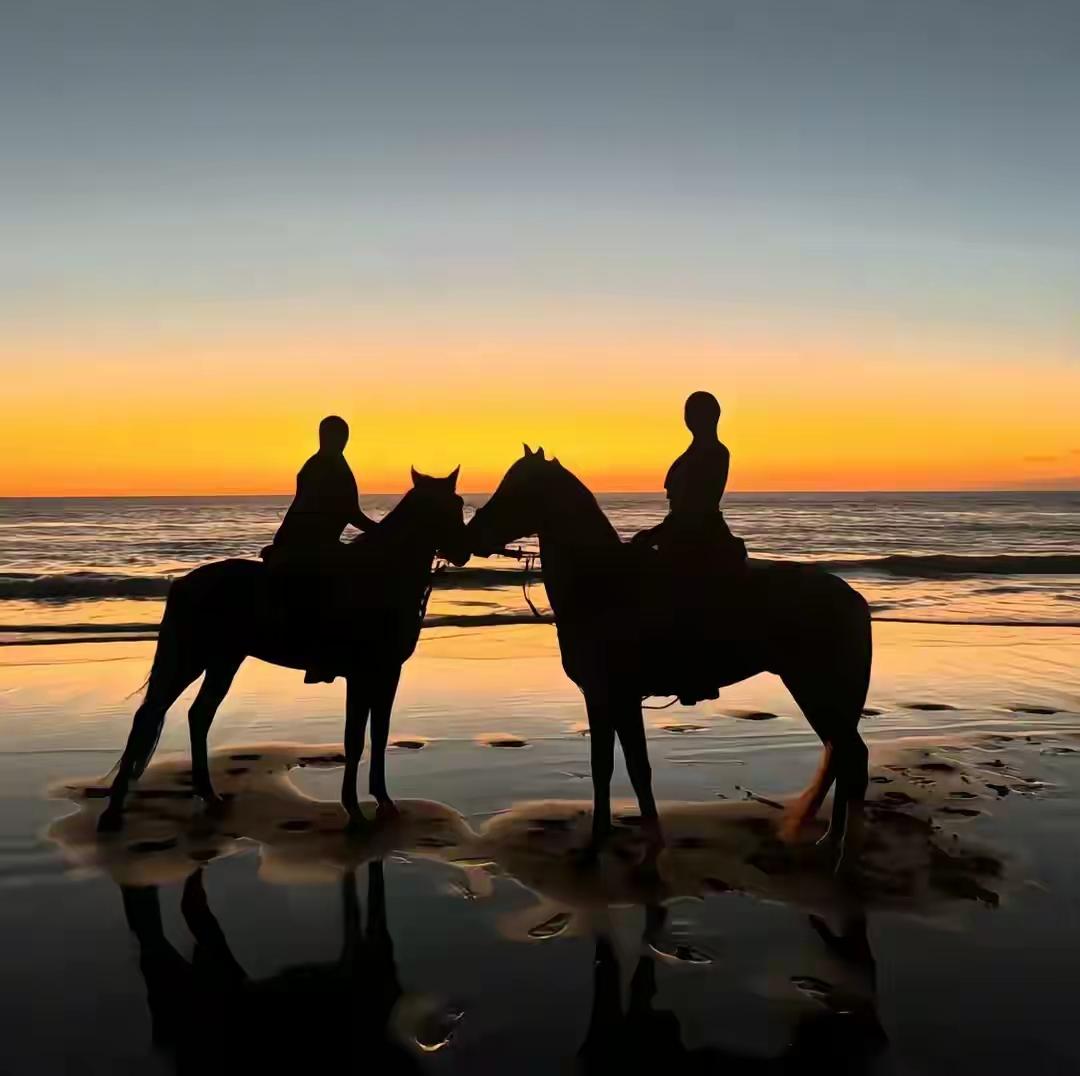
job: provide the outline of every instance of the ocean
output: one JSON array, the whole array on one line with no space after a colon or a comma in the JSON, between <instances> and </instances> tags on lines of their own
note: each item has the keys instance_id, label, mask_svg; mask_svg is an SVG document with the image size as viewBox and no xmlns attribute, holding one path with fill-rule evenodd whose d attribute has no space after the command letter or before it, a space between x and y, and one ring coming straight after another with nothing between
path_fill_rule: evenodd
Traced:
<instances>
[{"instance_id":1,"label":"ocean","mask_svg":"<svg viewBox=\"0 0 1080 1076\"><path fill-rule=\"evenodd\" d=\"M753 557L816 562L846 578L869 599L875 619L941 623L1080 626L1080 492L1009 492L1001 493L824 493L730 494L724 505L731 529L744 538ZM287 506L287 496L0 499L0 643L81 641L147 635L156 628L170 580L201 564L224 557L254 557L271 538ZM522 571L515 562L493 557L441 573L429 609L429 624L476 626L512 623L530 615L521 591ZM660 520L667 504L658 494L611 494L598 497L603 508L624 538ZM362 497L365 511L377 518L394 506L397 496ZM534 583L531 597L543 605L542 583ZM470 511L486 498L478 495L466 498Z\"/></svg>"}]
</instances>

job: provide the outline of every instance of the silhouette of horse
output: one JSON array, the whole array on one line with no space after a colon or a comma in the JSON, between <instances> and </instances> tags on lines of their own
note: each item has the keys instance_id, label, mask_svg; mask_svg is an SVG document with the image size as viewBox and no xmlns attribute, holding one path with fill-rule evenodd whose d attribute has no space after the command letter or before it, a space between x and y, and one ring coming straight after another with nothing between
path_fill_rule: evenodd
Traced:
<instances>
[{"instance_id":1,"label":"silhouette of horse","mask_svg":"<svg viewBox=\"0 0 1080 1076\"><path fill-rule=\"evenodd\" d=\"M831 984L816 982L810 984L824 992L820 1011L799 1018L786 1048L780 1056L761 1057L714 1046L690 1048L684 1044L678 1019L673 1011L654 1006L658 990L655 953L664 951L658 943L668 909L647 904L640 954L628 987L626 1009L622 1004L622 975L616 945L604 931L596 932L593 971L593 1002L586 1036L578 1055L578 1071L584 1076L613 1072L696 1076L718 1072L740 1076L774 1076L785 1073L819 1072L865 1074L876 1071L887 1040L876 1015L875 962L866 937L866 920L860 913L849 916L842 933L836 935L821 917L810 916L810 924L829 950L831 962L858 986L856 992L830 991Z\"/></svg>"},{"instance_id":2,"label":"silhouette of horse","mask_svg":"<svg viewBox=\"0 0 1080 1076\"><path fill-rule=\"evenodd\" d=\"M207 760L207 735L215 714L244 659L250 655L280 666L305 670L315 661L346 678L345 770L341 800L355 822L361 822L356 783L369 713L371 718L370 791L381 808L393 808L385 783L385 748L401 667L415 649L436 551L457 565L467 561L462 498L456 494L457 470L441 479L412 472L413 486L376 529L348 545L342 545L334 576L333 610L326 607L326 584L313 581L306 601L289 601L273 571L260 562L232 559L201 566L171 584L145 698L137 713L98 828L118 829L129 784L141 775L154 751L169 707L197 677L206 674L189 711L193 791L212 807L220 803L211 783ZM326 654L326 631L312 631L322 625L340 632L340 641ZM295 590L297 579L289 579L288 592Z\"/></svg>"},{"instance_id":3,"label":"silhouette of horse","mask_svg":"<svg viewBox=\"0 0 1080 1076\"><path fill-rule=\"evenodd\" d=\"M478 510L468 527L472 552L488 556L525 535L538 535L544 582L555 615L564 671L584 692L590 731L594 807L591 851L595 851L611 829L610 790L615 736L619 738L644 822L659 834L641 706L643 696L673 693L671 663L681 644L673 617L665 614L679 604L658 593L638 551L621 540L586 486L558 462L525 447L525 455L510 468L490 500ZM767 670L779 676L826 747L818 775L789 811L787 830L792 835L817 812L834 780L837 786L827 839L841 860L849 821L853 840L858 840L867 780L867 749L857 729L869 683L871 659L870 619L866 601L842 580L809 565L750 562L743 581L724 597L714 630L695 625L694 649L707 645L716 684L730 685Z\"/></svg>"},{"instance_id":4,"label":"silhouette of horse","mask_svg":"<svg viewBox=\"0 0 1080 1076\"><path fill-rule=\"evenodd\" d=\"M178 1073L229 1071L280 1072L309 1068L314 1061L345 1072L361 1067L386 1073L420 1073L419 1053L437 1049L447 1041L462 1013L405 991L400 982L388 926L382 861L368 863L368 916L364 925L355 867L342 872L340 884L344 933L338 958L290 966L266 978L251 978L233 955L225 935L207 900L202 867L193 872L184 883L181 905L182 916L196 943L192 959L186 960L165 936L157 886L121 886L125 918L138 943L140 968L145 982L154 1044L171 1055Z\"/></svg>"}]
</instances>

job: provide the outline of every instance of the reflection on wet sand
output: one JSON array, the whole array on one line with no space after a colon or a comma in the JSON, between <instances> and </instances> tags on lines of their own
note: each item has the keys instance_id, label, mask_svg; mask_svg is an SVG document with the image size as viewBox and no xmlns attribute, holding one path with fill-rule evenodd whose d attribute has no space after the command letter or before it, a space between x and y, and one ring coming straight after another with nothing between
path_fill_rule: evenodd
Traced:
<instances>
[{"instance_id":1,"label":"reflection on wet sand","mask_svg":"<svg viewBox=\"0 0 1080 1076\"><path fill-rule=\"evenodd\" d=\"M353 1069L362 1064L384 1072L420 1072L416 1054L445 1046L462 1014L456 1008L405 992L399 980L387 921L382 863L368 864L368 918L365 926L354 870L341 874L343 940L339 956L333 961L293 966L265 979L251 979L234 956L208 901L201 867L185 881L181 903L183 918L196 943L191 961L184 959L164 934L157 886L121 885L125 917L139 944L139 966L145 982L154 1044L172 1056L178 1072L245 1070L272 1072L299 1069L312 1061L314 1036L320 1036L318 1055Z\"/></svg>"},{"instance_id":2,"label":"reflection on wet sand","mask_svg":"<svg viewBox=\"0 0 1080 1076\"><path fill-rule=\"evenodd\" d=\"M877 1019L875 969L866 936L866 921L862 915L849 916L843 932L835 935L822 918L810 916L811 924L836 960L844 964L858 984L858 992L838 990L821 980L799 982L800 987L817 989L821 1007L796 1023L789 1045L780 1056L763 1058L711 1047L687 1048L679 1022L673 1011L657 1008L656 939L662 932L666 912L658 906L647 907L642 949L631 979L627 1006L623 1007L621 995L621 973L615 945L607 934L598 931L595 942L593 1003L587 1034L578 1056L580 1070L585 1074L614 1072L667 1073L717 1072L755 1074L790 1072L870 1073L886 1039Z\"/></svg>"},{"instance_id":3,"label":"reflection on wet sand","mask_svg":"<svg viewBox=\"0 0 1080 1076\"><path fill-rule=\"evenodd\" d=\"M840 1072L871 1072L886 1040L876 1018L876 973L866 934L866 914L879 910L922 916L950 915L970 905L995 906L1018 879L1010 858L969 838L964 827L1005 795L1038 796L1048 787L1027 772L1041 754L1068 749L1076 734L1062 731L1055 736L967 736L945 746L911 739L882 747L872 766L869 832L857 875L840 882L812 843L789 845L777 835L782 803L747 792L746 800L661 805L666 847L656 856L629 809L615 810L615 839L595 864L581 858L591 824L588 803L559 800L519 803L475 826L454 808L424 799L399 801L400 814L377 818L369 805L368 825L350 828L341 805L305 795L289 777L296 768L336 768L342 764L340 748L268 743L219 751L210 759L215 782L227 798L221 815L206 814L192 795L190 770L183 759L158 761L135 789L124 831L101 837L95 831L104 785L74 780L52 789L78 806L48 832L73 867L105 871L121 886L127 921L138 941L155 1037L182 1071L204 1066L207 1049L251 1067L262 1050L277 1068L290 1049L310 1062L313 1042L345 1062L374 1061L387 1071L414 1071L422 1053L448 1042L461 1010L402 990L387 924L381 860L393 853L431 860L459 873L458 892L482 900L499 877L515 879L535 895L535 904L502 917L499 928L509 938L533 945L570 933L595 935L594 1002L578 1063L586 1073L612 1068L697 1072L723 1065L735 1071L778 1071L817 1062ZM666 907L676 900L741 893L803 910L830 963L821 976L790 975L785 989L815 1003L795 1025L787 1051L771 1060L685 1044L675 1014L656 1006L657 963L708 964L713 955L668 931ZM338 959L252 980L234 959L203 888L207 863L257 845L262 879L270 883L333 882L341 887L345 939ZM618 959L606 927L609 907L644 907L645 924L626 1008L620 1001ZM164 936L156 886L183 881L182 912L197 947L186 961ZM363 924L355 873L367 863L367 925Z\"/></svg>"}]
</instances>

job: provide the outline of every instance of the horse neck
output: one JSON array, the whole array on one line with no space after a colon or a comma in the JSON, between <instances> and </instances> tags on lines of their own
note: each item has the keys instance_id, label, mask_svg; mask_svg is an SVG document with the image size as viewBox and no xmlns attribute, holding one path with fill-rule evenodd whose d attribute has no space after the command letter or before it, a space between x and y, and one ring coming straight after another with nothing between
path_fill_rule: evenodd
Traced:
<instances>
[{"instance_id":1,"label":"horse neck","mask_svg":"<svg viewBox=\"0 0 1080 1076\"><path fill-rule=\"evenodd\" d=\"M551 486L544 512L544 520L538 535L545 588L557 618L572 608L576 597L579 601L589 579L612 568L612 559L622 548L621 540L590 491L571 474L563 471L563 480Z\"/></svg>"},{"instance_id":2,"label":"horse neck","mask_svg":"<svg viewBox=\"0 0 1080 1076\"><path fill-rule=\"evenodd\" d=\"M437 542L431 535L422 530L418 515L407 494L359 545L362 553L386 556L400 566L401 570L427 573L435 556Z\"/></svg>"}]
</instances>

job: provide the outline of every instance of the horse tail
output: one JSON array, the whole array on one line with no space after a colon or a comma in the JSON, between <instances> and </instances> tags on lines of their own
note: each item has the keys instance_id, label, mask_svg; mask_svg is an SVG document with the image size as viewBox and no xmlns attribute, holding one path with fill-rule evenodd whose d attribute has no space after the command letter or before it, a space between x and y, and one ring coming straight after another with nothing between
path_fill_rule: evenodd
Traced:
<instances>
[{"instance_id":1,"label":"horse tail","mask_svg":"<svg viewBox=\"0 0 1080 1076\"><path fill-rule=\"evenodd\" d=\"M834 591L840 598L841 609L839 619L842 629L838 639L827 644L817 663L820 667L815 676L803 669L799 676L784 676L784 681L823 742L823 752L818 769L807 788L787 806L780 833L791 838L815 816L836 779L858 780L853 757L866 751L858 727L870 684L872 657L872 628L869 607L863 596L841 580L835 579ZM820 668L828 669L831 680L822 686Z\"/></svg>"},{"instance_id":2,"label":"horse tail","mask_svg":"<svg viewBox=\"0 0 1080 1076\"><path fill-rule=\"evenodd\" d=\"M780 829L783 836L793 838L814 818L836 778L836 771L832 743L827 741L824 745L819 767L808 787L793 801L787 805Z\"/></svg>"}]
</instances>

